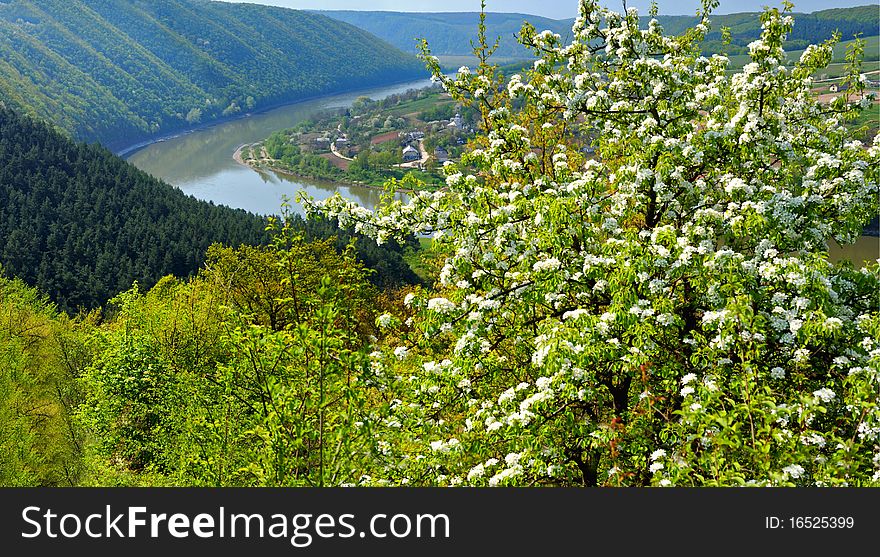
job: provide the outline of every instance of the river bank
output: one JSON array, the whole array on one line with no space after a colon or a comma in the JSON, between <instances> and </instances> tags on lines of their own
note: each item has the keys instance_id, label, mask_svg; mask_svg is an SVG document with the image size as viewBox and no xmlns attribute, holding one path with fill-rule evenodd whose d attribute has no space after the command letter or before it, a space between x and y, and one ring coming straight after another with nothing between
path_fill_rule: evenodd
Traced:
<instances>
[{"instance_id":1,"label":"river bank","mask_svg":"<svg viewBox=\"0 0 880 557\"><path fill-rule=\"evenodd\" d=\"M384 192L386 187L359 182L335 179L331 180L310 176L304 176L296 174L289 170L269 164L260 164L249 162L242 157L243 150L260 144L258 143L243 144L238 147L233 154L232 157L235 162L256 172L272 172L279 175L293 178L298 180L303 179L314 181L320 181L327 184L354 187L362 188L379 192ZM417 190L401 188L394 191L405 194L413 194Z\"/></svg>"},{"instance_id":2,"label":"river bank","mask_svg":"<svg viewBox=\"0 0 880 557\"><path fill-rule=\"evenodd\" d=\"M293 106L327 98L353 93L368 92L383 88L392 87L402 84L410 83L415 80L412 77L395 81L383 84L340 89L300 98L295 100L279 102L257 108L248 112L219 118L192 126L175 130L131 144L120 147L111 143L107 147L116 155L124 158L132 155L138 151L155 144L178 138L240 120L254 117L281 108ZM423 79L429 79L427 75Z\"/></svg>"}]
</instances>

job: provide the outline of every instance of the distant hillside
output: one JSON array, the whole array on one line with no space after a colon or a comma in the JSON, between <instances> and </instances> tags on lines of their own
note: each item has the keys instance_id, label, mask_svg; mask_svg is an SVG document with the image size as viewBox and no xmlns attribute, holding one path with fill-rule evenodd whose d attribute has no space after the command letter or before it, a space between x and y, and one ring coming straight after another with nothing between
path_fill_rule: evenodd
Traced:
<instances>
[{"instance_id":1,"label":"distant hillside","mask_svg":"<svg viewBox=\"0 0 880 557\"><path fill-rule=\"evenodd\" d=\"M866 37L880 34L878 27L878 5L867 5L850 8L839 8L819 11L808 14L800 13L793 14L795 24L786 44L786 50L796 50L828 39L838 30L841 34L841 39L845 41L859 34ZM716 15L711 18L713 28L707 37L706 50L714 51L721 47L721 28L726 27L730 28L732 44L727 50L730 54L744 54L748 52L747 45L759 37L761 32L760 15L758 11L724 15ZM677 16L662 16L657 18L667 33L676 34L699 23L697 17Z\"/></svg>"},{"instance_id":2,"label":"distant hillside","mask_svg":"<svg viewBox=\"0 0 880 557\"><path fill-rule=\"evenodd\" d=\"M406 52L417 53L417 39L426 38L434 55L471 55L470 41L476 37L479 14L474 12L442 13L414 13L371 11L320 11L316 12L361 28L379 37ZM489 36L494 39L497 35L501 40L495 56L507 58L522 58L528 55L527 51L515 39L525 21L531 22L537 29L549 29L565 37L571 35L572 20L555 20L531 15L514 13L488 13L486 22Z\"/></svg>"},{"instance_id":3,"label":"distant hillside","mask_svg":"<svg viewBox=\"0 0 880 557\"><path fill-rule=\"evenodd\" d=\"M421 62L360 29L314 13L259 5L189 0L12 0L0 2L0 99L31 114L48 119L82 140L98 140L111 147L121 147L140 139L246 111L329 92L375 85L425 75Z\"/></svg>"},{"instance_id":4,"label":"distant hillside","mask_svg":"<svg viewBox=\"0 0 880 557\"><path fill-rule=\"evenodd\" d=\"M208 246L215 242L233 246L267 242L266 220L247 212L200 201L147 174L98 145L73 142L48 125L0 107L0 275L17 277L46 294L64 310L98 307L119 292L128 290L135 279L148 289L164 275L188 276L203 264ZM402 248L389 243L380 247L370 240L358 239L355 254L369 267L378 271L372 279L379 284L413 283L419 281L401 257ZM336 249L343 250L350 237L328 222L298 222L309 239L337 236Z\"/></svg>"},{"instance_id":5,"label":"distant hillside","mask_svg":"<svg viewBox=\"0 0 880 557\"><path fill-rule=\"evenodd\" d=\"M458 56L471 54L470 40L475 38L479 13L419 13L348 11L322 11L317 12L362 28L407 52L416 52L416 38L426 38L434 54L440 56ZM795 49L830 38L835 30L839 30L844 40L852 38L857 32L867 36L878 35L878 14L876 4L859 7L824 10L808 14L794 14L796 23L786 48ZM573 20L554 20L531 15L511 13L488 13L486 24L490 38L500 37L501 41L496 56L510 58L528 56L528 51L518 44L515 38L524 21L529 21L539 30L548 29L561 35L564 39L570 37ZM720 29L725 26L731 27L732 41L731 55L746 51L746 45L760 35L759 12L712 16L713 30L707 38L707 49L720 47ZM658 16L658 20L668 34L678 34L699 22L695 16ZM645 25L650 18L642 17Z\"/></svg>"}]
</instances>

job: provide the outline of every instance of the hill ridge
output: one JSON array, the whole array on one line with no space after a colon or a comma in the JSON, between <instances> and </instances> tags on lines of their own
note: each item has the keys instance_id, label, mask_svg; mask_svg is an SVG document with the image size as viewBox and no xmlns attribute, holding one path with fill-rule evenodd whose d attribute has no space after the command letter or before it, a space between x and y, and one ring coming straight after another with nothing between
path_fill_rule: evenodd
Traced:
<instances>
[{"instance_id":1,"label":"hill ridge","mask_svg":"<svg viewBox=\"0 0 880 557\"><path fill-rule=\"evenodd\" d=\"M405 51L416 52L414 37L425 37L435 55L458 56L470 54L470 39L475 37L479 13L475 12L419 12L332 10L315 10L315 12L364 28ZM829 8L808 13L794 12L795 24L787 49L803 48L809 43L820 42L830 37L834 29L841 28L843 41L849 39L857 32L870 37L878 34L876 4L846 8ZM560 34L563 38L570 37L574 18L554 19L515 12L487 12L488 37L501 36L501 44L495 56L506 58L519 58L530 57L525 49L516 43L514 36L520 29L523 21L529 21L539 30L547 29ZM724 26L730 27L733 39L731 54L741 54L747 51L746 45L760 34L760 12L741 12L730 14L715 14L710 17L713 25L706 44L709 49L720 47L720 29ZM661 15L656 18L668 34L679 34L685 29L698 23L696 16L682 15L667 16ZM651 17L642 15L645 25ZM430 20L431 26L423 25Z\"/></svg>"}]
</instances>

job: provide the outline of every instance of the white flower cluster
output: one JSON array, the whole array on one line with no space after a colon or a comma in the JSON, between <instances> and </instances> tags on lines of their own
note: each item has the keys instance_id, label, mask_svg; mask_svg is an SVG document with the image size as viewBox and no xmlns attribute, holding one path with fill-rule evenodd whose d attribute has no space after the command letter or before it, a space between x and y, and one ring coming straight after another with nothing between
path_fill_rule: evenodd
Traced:
<instances>
[{"instance_id":1,"label":"white flower cluster","mask_svg":"<svg viewBox=\"0 0 880 557\"><path fill-rule=\"evenodd\" d=\"M824 403L828 403L832 402L835 398L835 392L828 388L823 388L813 392L813 396Z\"/></svg>"},{"instance_id":2,"label":"white flower cluster","mask_svg":"<svg viewBox=\"0 0 880 557\"><path fill-rule=\"evenodd\" d=\"M393 320L393 316L387 313L384 313L377 318L377 325L381 328L389 328L392 324Z\"/></svg>"}]
</instances>

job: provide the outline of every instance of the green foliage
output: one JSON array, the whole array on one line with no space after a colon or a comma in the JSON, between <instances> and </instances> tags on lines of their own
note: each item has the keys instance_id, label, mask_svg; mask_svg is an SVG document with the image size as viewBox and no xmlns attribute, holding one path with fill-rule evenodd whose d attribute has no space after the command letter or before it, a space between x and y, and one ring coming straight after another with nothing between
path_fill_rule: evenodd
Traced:
<instances>
[{"instance_id":1,"label":"green foliage","mask_svg":"<svg viewBox=\"0 0 880 557\"><path fill-rule=\"evenodd\" d=\"M345 327L346 317L337 301L346 290L337 290L330 276L325 275L317 292L317 303L305 320L281 331L272 331L263 327L246 326L234 328L227 339L233 347L233 361L225 368L227 372L242 373L246 377L262 378L264 386L260 418L251 429L242 433L248 448L245 459L248 463L242 471L247 480L263 486L334 485L351 482L357 478L353 469L364 449L364 432L359 432L356 424L364 408L364 393L358 384L358 378L369 364L366 355L357 349L360 344L353 330Z\"/></svg>"},{"instance_id":2,"label":"green foliage","mask_svg":"<svg viewBox=\"0 0 880 557\"><path fill-rule=\"evenodd\" d=\"M368 270L368 280L374 285L383 288L417 284L421 281L402 257L406 248L418 250L420 245L414 236L409 236L398 242L387 242L380 245L373 239L361 233L355 233L351 227L340 229L337 221L333 219L315 219L304 221L297 216L290 219L297 226L302 228L305 239L311 241L330 239L338 254L343 252L352 244L357 258Z\"/></svg>"},{"instance_id":3,"label":"green foliage","mask_svg":"<svg viewBox=\"0 0 880 557\"><path fill-rule=\"evenodd\" d=\"M180 437L183 426L176 411L185 401L180 397L187 392L171 367L156 354L155 347L133 335L123 334L111 337L87 375L85 387L91 393L87 401L90 416L108 417L108 419L92 418L83 421L98 440L98 451L111 455L115 461L125 462L129 469L136 471L149 469L165 474L174 467L175 451L168 451L167 443Z\"/></svg>"},{"instance_id":4,"label":"green foliage","mask_svg":"<svg viewBox=\"0 0 880 557\"><path fill-rule=\"evenodd\" d=\"M374 332L376 291L368 284L366 268L355 260L352 248L339 255L329 241L309 243L303 239L296 223L287 218L271 222L274 240L270 247L234 249L212 246L205 269L197 277L185 282L168 277L144 295L136 287L112 300L117 309L114 322L96 333L98 355L82 379L89 398L80 407L81 424L91 433L97 462L106 468L93 481L101 484L104 478L188 485L325 485L354 481L362 436L353 424L361 414L365 394L356 383L368 361L364 352L367 337Z\"/></svg>"},{"instance_id":5,"label":"green foliage","mask_svg":"<svg viewBox=\"0 0 880 557\"><path fill-rule=\"evenodd\" d=\"M21 282L0 277L0 486L67 486L79 484L82 476L82 437L71 420L71 408L80 402L80 395L74 381L87 361L86 337L88 328L70 321L42 296Z\"/></svg>"},{"instance_id":6,"label":"green foliage","mask_svg":"<svg viewBox=\"0 0 880 557\"><path fill-rule=\"evenodd\" d=\"M167 133L241 112L299 100L311 96L407 79L424 73L416 59L354 27L316 14L260 5L182 0L131 2L116 0L50 0L38 2L16 1L0 3L0 99L23 111L50 120L79 139L102 142L113 147L122 147L158 133Z\"/></svg>"},{"instance_id":7,"label":"green foliage","mask_svg":"<svg viewBox=\"0 0 880 557\"><path fill-rule=\"evenodd\" d=\"M453 103L445 103L433 106L422 112L419 116L420 119L424 121L443 120L449 120L455 115L455 107Z\"/></svg>"}]
</instances>

